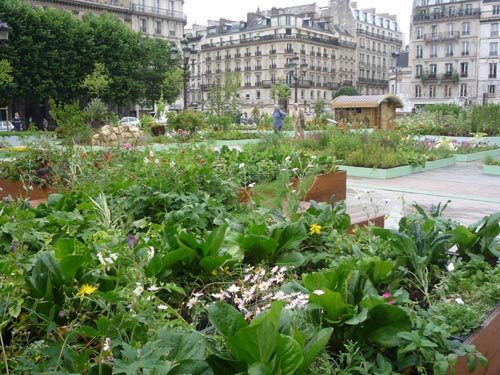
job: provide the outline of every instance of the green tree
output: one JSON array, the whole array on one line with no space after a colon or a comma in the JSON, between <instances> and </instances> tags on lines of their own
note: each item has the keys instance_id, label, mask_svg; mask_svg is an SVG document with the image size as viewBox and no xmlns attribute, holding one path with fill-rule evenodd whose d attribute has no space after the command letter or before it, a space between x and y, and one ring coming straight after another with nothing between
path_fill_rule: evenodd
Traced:
<instances>
[{"instance_id":1,"label":"green tree","mask_svg":"<svg viewBox=\"0 0 500 375\"><path fill-rule=\"evenodd\" d=\"M273 84L271 88L271 98L274 99L278 99L278 104L281 106L286 107L289 96L290 98L291 91L288 85L285 84L280 82L280 83Z\"/></svg>"},{"instance_id":2,"label":"green tree","mask_svg":"<svg viewBox=\"0 0 500 375\"><path fill-rule=\"evenodd\" d=\"M225 77L224 84L220 86L215 86L209 91L208 102L209 113L218 116L228 116L235 117L237 113L239 113L241 106L241 102L239 96L239 92L241 85L239 74L227 74Z\"/></svg>"},{"instance_id":3,"label":"green tree","mask_svg":"<svg viewBox=\"0 0 500 375\"><path fill-rule=\"evenodd\" d=\"M333 99L334 99L339 96L355 96L360 95L354 87L345 86L336 91L335 95L334 93Z\"/></svg>"},{"instance_id":4,"label":"green tree","mask_svg":"<svg viewBox=\"0 0 500 375\"><path fill-rule=\"evenodd\" d=\"M1 60L0 61L0 87L8 85L12 83L13 81L12 72L13 74L13 69L9 62L9 61L3 59Z\"/></svg>"},{"instance_id":5,"label":"green tree","mask_svg":"<svg viewBox=\"0 0 500 375\"><path fill-rule=\"evenodd\" d=\"M101 63L95 63L93 71L85 77L81 85L85 89L86 89L90 96L94 98L99 98L103 97L111 82L111 80L107 74L105 65Z\"/></svg>"}]
</instances>

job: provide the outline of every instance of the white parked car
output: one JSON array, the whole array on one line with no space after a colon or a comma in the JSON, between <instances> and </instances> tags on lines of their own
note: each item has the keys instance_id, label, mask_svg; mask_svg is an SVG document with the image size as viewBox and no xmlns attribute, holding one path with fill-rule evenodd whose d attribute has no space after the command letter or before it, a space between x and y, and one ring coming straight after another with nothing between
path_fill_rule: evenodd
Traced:
<instances>
[{"instance_id":1,"label":"white parked car","mask_svg":"<svg viewBox=\"0 0 500 375\"><path fill-rule=\"evenodd\" d=\"M6 120L2 120L1 122L0 120L0 131L10 131L14 129L14 128L11 122Z\"/></svg>"},{"instance_id":2,"label":"white parked car","mask_svg":"<svg viewBox=\"0 0 500 375\"><path fill-rule=\"evenodd\" d=\"M123 117L119 122L120 125L131 125L139 127L140 126L140 122L138 118L134 117Z\"/></svg>"}]
</instances>

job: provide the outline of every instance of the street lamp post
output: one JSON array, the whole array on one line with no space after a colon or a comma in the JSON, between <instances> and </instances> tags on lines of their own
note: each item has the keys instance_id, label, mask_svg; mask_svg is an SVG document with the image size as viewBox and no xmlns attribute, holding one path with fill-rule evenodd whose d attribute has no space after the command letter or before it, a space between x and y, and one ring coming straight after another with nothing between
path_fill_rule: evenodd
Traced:
<instances>
[{"instance_id":1,"label":"street lamp post","mask_svg":"<svg viewBox=\"0 0 500 375\"><path fill-rule=\"evenodd\" d=\"M191 58L193 56L195 51L189 47L188 39L184 38L180 40L182 47L182 56L181 65L183 81L183 109L187 111L188 105L188 84L190 76L190 72L189 70ZM175 46L171 46L171 56L172 60L177 60L179 53L178 49Z\"/></svg>"},{"instance_id":2,"label":"street lamp post","mask_svg":"<svg viewBox=\"0 0 500 375\"><path fill-rule=\"evenodd\" d=\"M395 75L395 87L394 94L397 95L398 75L400 71L401 73L401 69L399 66L399 53L393 53L392 55L394 63L392 68L391 69L392 71Z\"/></svg>"},{"instance_id":3,"label":"street lamp post","mask_svg":"<svg viewBox=\"0 0 500 375\"><path fill-rule=\"evenodd\" d=\"M289 76L294 80L295 102L296 103L298 103L298 84L300 79L304 77L308 65L306 63L300 64L298 62L300 58L296 53L295 55L292 59L287 65L287 67L292 69L289 72Z\"/></svg>"}]
</instances>

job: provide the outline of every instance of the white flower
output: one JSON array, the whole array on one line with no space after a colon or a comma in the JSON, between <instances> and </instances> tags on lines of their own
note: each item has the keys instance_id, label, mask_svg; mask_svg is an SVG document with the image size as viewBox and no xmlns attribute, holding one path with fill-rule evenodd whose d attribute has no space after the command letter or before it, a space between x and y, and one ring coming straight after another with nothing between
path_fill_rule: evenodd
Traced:
<instances>
[{"instance_id":1,"label":"white flower","mask_svg":"<svg viewBox=\"0 0 500 375\"><path fill-rule=\"evenodd\" d=\"M154 163L157 164L161 163L160 162L159 159L155 158L157 159L154 159Z\"/></svg>"},{"instance_id":2,"label":"white flower","mask_svg":"<svg viewBox=\"0 0 500 375\"><path fill-rule=\"evenodd\" d=\"M161 288L157 287L159 286L153 285L149 287L148 286L147 290L153 292L157 291Z\"/></svg>"},{"instance_id":3,"label":"white flower","mask_svg":"<svg viewBox=\"0 0 500 375\"><path fill-rule=\"evenodd\" d=\"M243 169L245 165L245 163L240 163L239 165L239 169Z\"/></svg>"},{"instance_id":4,"label":"white flower","mask_svg":"<svg viewBox=\"0 0 500 375\"><path fill-rule=\"evenodd\" d=\"M273 274L273 275L278 272L279 272L279 266L274 266L271 270L271 274Z\"/></svg>"},{"instance_id":5,"label":"white flower","mask_svg":"<svg viewBox=\"0 0 500 375\"><path fill-rule=\"evenodd\" d=\"M456 299L455 297L455 302L460 305L464 305L464 301L459 297L457 297Z\"/></svg>"},{"instance_id":6,"label":"white flower","mask_svg":"<svg viewBox=\"0 0 500 375\"><path fill-rule=\"evenodd\" d=\"M134 294L138 297L143 293L144 289L142 285L140 284L138 284L136 288L133 291Z\"/></svg>"},{"instance_id":7,"label":"white flower","mask_svg":"<svg viewBox=\"0 0 500 375\"><path fill-rule=\"evenodd\" d=\"M235 294L233 293L238 293L240 290L241 289L237 286L233 284L226 290L230 293Z\"/></svg>"},{"instance_id":8,"label":"white flower","mask_svg":"<svg viewBox=\"0 0 500 375\"><path fill-rule=\"evenodd\" d=\"M151 158L154 157L154 153L151 149L149 152L149 155Z\"/></svg>"},{"instance_id":9,"label":"white flower","mask_svg":"<svg viewBox=\"0 0 500 375\"><path fill-rule=\"evenodd\" d=\"M285 294L284 292L280 290L281 291L276 292L272 298L275 300L283 300L285 298Z\"/></svg>"},{"instance_id":10,"label":"white flower","mask_svg":"<svg viewBox=\"0 0 500 375\"><path fill-rule=\"evenodd\" d=\"M290 192L293 193L293 194L297 192L295 189Z\"/></svg>"},{"instance_id":11,"label":"white flower","mask_svg":"<svg viewBox=\"0 0 500 375\"><path fill-rule=\"evenodd\" d=\"M149 245L147 252L148 261L149 260L151 260L154 256L155 255L155 251L154 247L150 246Z\"/></svg>"},{"instance_id":12,"label":"white flower","mask_svg":"<svg viewBox=\"0 0 500 375\"><path fill-rule=\"evenodd\" d=\"M197 297L193 297L191 298L190 298L186 306L187 306L188 309L192 309L198 302L198 298Z\"/></svg>"},{"instance_id":13,"label":"white flower","mask_svg":"<svg viewBox=\"0 0 500 375\"><path fill-rule=\"evenodd\" d=\"M225 294L221 292L222 293L212 293L211 296L216 299L219 300L223 300L227 297L226 296Z\"/></svg>"},{"instance_id":14,"label":"white flower","mask_svg":"<svg viewBox=\"0 0 500 375\"><path fill-rule=\"evenodd\" d=\"M300 170L296 167L294 167L292 170L293 173L296 173Z\"/></svg>"},{"instance_id":15,"label":"white flower","mask_svg":"<svg viewBox=\"0 0 500 375\"><path fill-rule=\"evenodd\" d=\"M452 263L450 263L446 265L446 268L448 272L451 272L455 270L454 264Z\"/></svg>"},{"instance_id":16,"label":"white flower","mask_svg":"<svg viewBox=\"0 0 500 375\"><path fill-rule=\"evenodd\" d=\"M313 294L320 296L326 293L324 291L320 289L321 290L315 290L314 289Z\"/></svg>"},{"instance_id":17,"label":"white flower","mask_svg":"<svg viewBox=\"0 0 500 375\"><path fill-rule=\"evenodd\" d=\"M248 185L249 188L253 188L255 185L255 183L252 183Z\"/></svg>"},{"instance_id":18,"label":"white flower","mask_svg":"<svg viewBox=\"0 0 500 375\"><path fill-rule=\"evenodd\" d=\"M111 339L108 337L106 337L104 341L103 350L104 351L109 351L111 348Z\"/></svg>"},{"instance_id":19,"label":"white flower","mask_svg":"<svg viewBox=\"0 0 500 375\"><path fill-rule=\"evenodd\" d=\"M166 305L160 304L159 306L158 304L158 309L161 310L167 310L168 308L168 306Z\"/></svg>"},{"instance_id":20,"label":"white flower","mask_svg":"<svg viewBox=\"0 0 500 375\"><path fill-rule=\"evenodd\" d=\"M290 160L290 156L287 156L284 160L286 161L284 162L289 162Z\"/></svg>"},{"instance_id":21,"label":"white flower","mask_svg":"<svg viewBox=\"0 0 500 375\"><path fill-rule=\"evenodd\" d=\"M146 158L145 156L144 160L144 164L148 164L150 162L147 156Z\"/></svg>"}]
</instances>

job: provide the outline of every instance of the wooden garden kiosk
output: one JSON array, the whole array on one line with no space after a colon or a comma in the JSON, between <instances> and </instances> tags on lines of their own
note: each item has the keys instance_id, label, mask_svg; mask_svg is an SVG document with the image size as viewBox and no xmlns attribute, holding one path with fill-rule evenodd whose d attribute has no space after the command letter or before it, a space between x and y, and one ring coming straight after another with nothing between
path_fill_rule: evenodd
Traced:
<instances>
[{"instance_id":1,"label":"wooden garden kiosk","mask_svg":"<svg viewBox=\"0 0 500 375\"><path fill-rule=\"evenodd\" d=\"M384 95L356 96L339 96L332 101L332 107L335 113L335 120L339 123L343 123L348 122L353 125L357 126L362 125L376 129L392 129L396 116L396 108L403 108L403 101L397 96L389 94Z\"/></svg>"}]
</instances>

